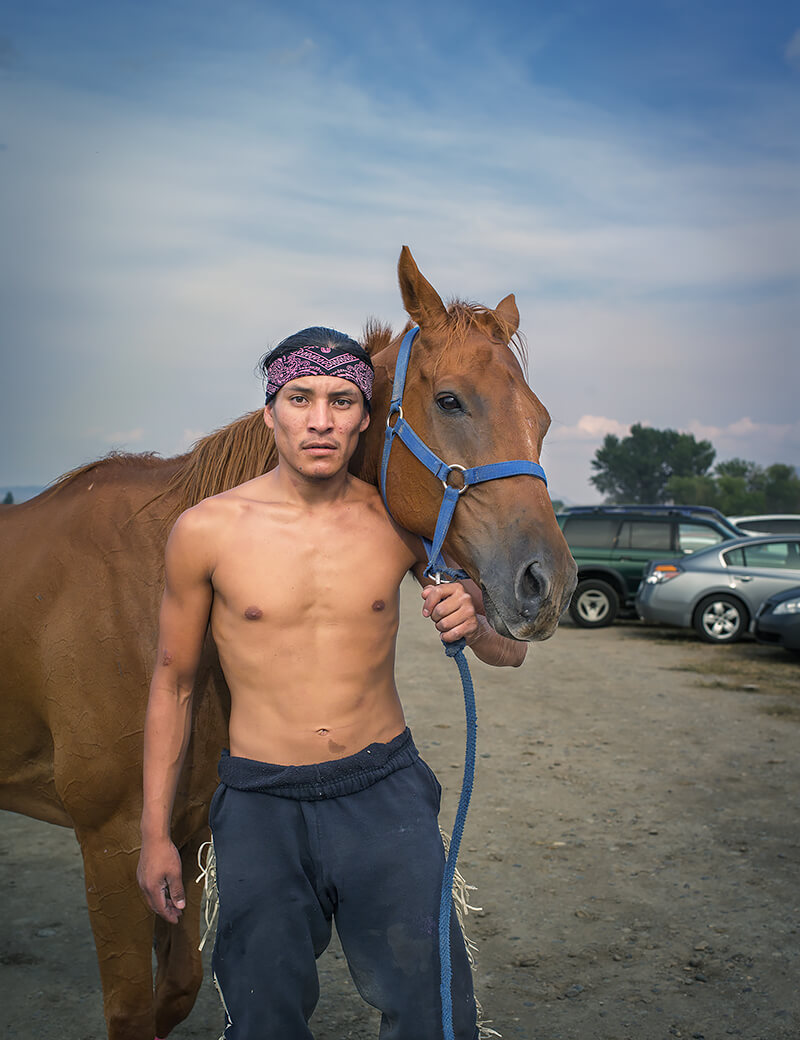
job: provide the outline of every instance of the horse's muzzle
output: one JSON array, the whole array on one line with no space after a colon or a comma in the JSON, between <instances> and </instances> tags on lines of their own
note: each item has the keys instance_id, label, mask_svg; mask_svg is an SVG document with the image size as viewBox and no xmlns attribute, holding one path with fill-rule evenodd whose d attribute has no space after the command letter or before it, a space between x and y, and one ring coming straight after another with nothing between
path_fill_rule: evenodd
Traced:
<instances>
[{"instance_id":1,"label":"horse's muzzle","mask_svg":"<svg viewBox=\"0 0 800 1040\"><path fill-rule=\"evenodd\" d=\"M538 641L551 637L568 606L577 581L577 570L570 557L570 564L556 568L549 566L535 558L519 566L513 585L513 594L506 581L492 582L488 574L481 584L487 618L498 633L514 639L526 641Z\"/></svg>"}]
</instances>

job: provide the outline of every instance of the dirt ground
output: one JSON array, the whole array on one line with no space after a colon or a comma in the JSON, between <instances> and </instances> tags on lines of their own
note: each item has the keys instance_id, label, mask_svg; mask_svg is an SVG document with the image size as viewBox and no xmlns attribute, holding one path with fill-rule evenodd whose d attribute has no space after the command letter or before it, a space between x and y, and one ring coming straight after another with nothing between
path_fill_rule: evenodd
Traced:
<instances>
[{"instance_id":1,"label":"dirt ground","mask_svg":"<svg viewBox=\"0 0 800 1040\"><path fill-rule=\"evenodd\" d=\"M523 669L499 671L474 663L479 715L478 777L459 864L483 910L468 916L468 931L479 944L475 989L494 1028L509 1040L668 1040L672 1038L795 1040L800 1034L800 870L800 755L800 664L784 652L747 642L730 647L706 647L691 634L629 622L591 633L564 623L552 640L532 646ZM105 1036L94 951L84 904L79 854L72 833L9 814L0 814L0 1002L7 1036L55 1040L98 1040ZM405 618L399 649L398 678L416 741L446 787L442 823L450 829L460 786L464 739L463 709L456 667L442 654L429 624L418 617L417 590L404 586ZM312 1024L317 1040L375 1038L377 1018L356 996L339 949L334 944L319 962L323 995ZM222 1026L214 987L206 980L197 1006L173 1039L217 1040Z\"/></svg>"}]
</instances>

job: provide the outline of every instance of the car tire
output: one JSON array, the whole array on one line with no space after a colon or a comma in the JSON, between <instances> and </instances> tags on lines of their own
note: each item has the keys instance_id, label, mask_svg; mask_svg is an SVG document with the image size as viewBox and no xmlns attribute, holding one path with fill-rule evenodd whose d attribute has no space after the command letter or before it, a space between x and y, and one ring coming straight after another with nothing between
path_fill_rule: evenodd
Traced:
<instances>
[{"instance_id":1,"label":"car tire","mask_svg":"<svg viewBox=\"0 0 800 1040\"><path fill-rule=\"evenodd\" d=\"M693 617L693 626L700 639L706 642L718 644L732 643L738 641L748 629L749 615L746 607L738 598L725 594L707 596L699 604Z\"/></svg>"},{"instance_id":2,"label":"car tire","mask_svg":"<svg viewBox=\"0 0 800 1040\"><path fill-rule=\"evenodd\" d=\"M569 610L571 618L578 626L588 628L606 627L613 623L618 613L620 604L617 592L610 584L598 579L586 579L579 582L570 602Z\"/></svg>"}]
</instances>

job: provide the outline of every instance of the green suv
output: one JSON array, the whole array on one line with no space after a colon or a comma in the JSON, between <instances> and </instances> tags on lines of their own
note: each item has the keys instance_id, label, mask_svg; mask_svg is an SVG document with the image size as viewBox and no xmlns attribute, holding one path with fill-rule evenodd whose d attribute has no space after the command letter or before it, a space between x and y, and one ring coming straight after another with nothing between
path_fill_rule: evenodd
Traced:
<instances>
[{"instance_id":1,"label":"green suv","mask_svg":"<svg viewBox=\"0 0 800 1040\"><path fill-rule=\"evenodd\" d=\"M676 558L724 541L745 535L720 513L709 507L669 506L621 506L571 507L556 516L578 567L578 584L569 607L571 618L581 627L601 627L611 625L620 611L633 610L634 598L645 568L651 560Z\"/></svg>"}]
</instances>

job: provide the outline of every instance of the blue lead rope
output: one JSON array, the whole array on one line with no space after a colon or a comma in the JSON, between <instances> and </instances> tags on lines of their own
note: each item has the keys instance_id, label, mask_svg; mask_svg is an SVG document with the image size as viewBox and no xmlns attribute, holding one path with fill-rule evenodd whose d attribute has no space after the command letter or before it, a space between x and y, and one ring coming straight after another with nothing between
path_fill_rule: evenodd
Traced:
<instances>
[{"instance_id":1,"label":"blue lead rope","mask_svg":"<svg viewBox=\"0 0 800 1040\"><path fill-rule=\"evenodd\" d=\"M443 645L446 655L456 661L461 678L464 695L466 719L466 751L462 787L445 866L440 897L439 926L440 986L444 1040L454 1040L452 998L452 977L450 939L450 926L452 906L452 891L456 865L474 783L477 739L477 718L475 696L470 670L464 653L465 641L461 639L453 643Z\"/></svg>"}]
</instances>

